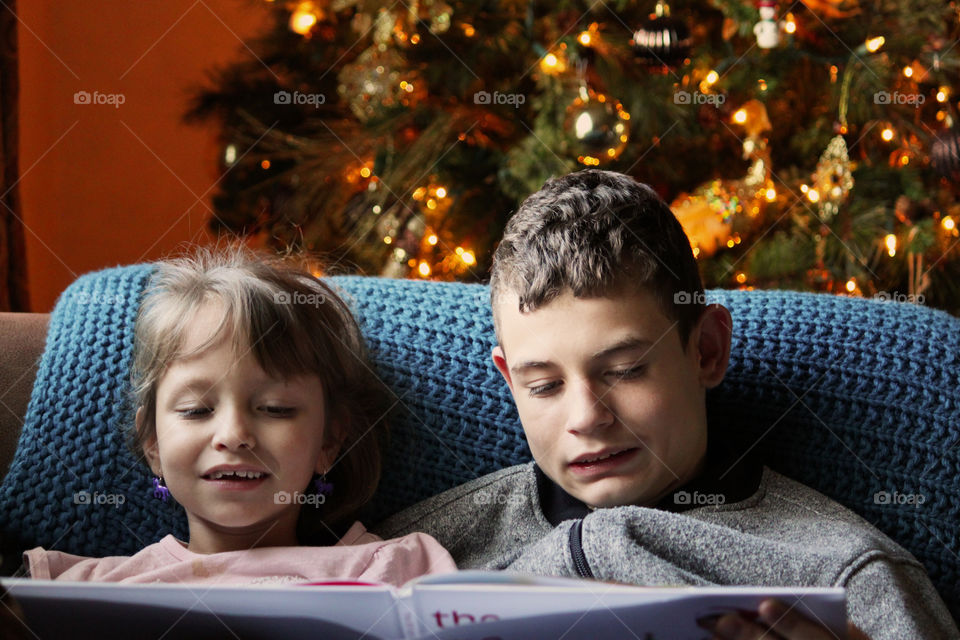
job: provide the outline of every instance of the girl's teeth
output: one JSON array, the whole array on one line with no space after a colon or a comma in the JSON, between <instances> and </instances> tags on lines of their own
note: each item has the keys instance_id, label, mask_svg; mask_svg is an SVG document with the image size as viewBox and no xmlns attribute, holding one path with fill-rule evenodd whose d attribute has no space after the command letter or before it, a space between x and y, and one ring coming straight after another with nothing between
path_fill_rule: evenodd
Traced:
<instances>
[{"instance_id":1,"label":"girl's teeth","mask_svg":"<svg viewBox=\"0 0 960 640\"><path fill-rule=\"evenodd\" d=\"M235 477L245 479L258 479L263 476L264 473L252 471L243 471L227 472L217 471L212 474L213 479L231 478Z\"/></svg>"}]
</instances>

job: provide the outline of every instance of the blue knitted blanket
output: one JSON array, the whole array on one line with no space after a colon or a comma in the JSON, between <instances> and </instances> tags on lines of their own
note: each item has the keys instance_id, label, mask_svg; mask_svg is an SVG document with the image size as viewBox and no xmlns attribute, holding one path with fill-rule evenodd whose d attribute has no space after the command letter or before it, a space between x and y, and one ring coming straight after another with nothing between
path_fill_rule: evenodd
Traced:
<instances>
[{"instance_id":1,"label":"blue knitted blanket","mask_svg":"<svg viewBox=\"0 0 960 640\"><path fill-rule=\"evenodd\" d=\"M913 305L792 292L711 290L707 300L727 305L735 319L731 359L726 381L707 395L710 429L759 452L768 465L815 488L855 510L921 559L954 616L960 618L960 446L960 408L956 391L960 376L960 321L941 312ZM127 451L124 438L131 419L129 372L133 325L140 296L151 269L148 264L106 270L81 277L62 295L51 317L47 340L15 459L0 490L0 529L27 547L38 545L93 556L129 554L171 532L186 539L186 522L179 507L152 499L148 469ZM370 522L430 495L496 469L530 459L510 393L489 359L494 339L486 286L352 277L332 278L354 309L368 339L376 369L395 394L391 438L383 480L366 517Z\"/></svg>"}]
</instances>

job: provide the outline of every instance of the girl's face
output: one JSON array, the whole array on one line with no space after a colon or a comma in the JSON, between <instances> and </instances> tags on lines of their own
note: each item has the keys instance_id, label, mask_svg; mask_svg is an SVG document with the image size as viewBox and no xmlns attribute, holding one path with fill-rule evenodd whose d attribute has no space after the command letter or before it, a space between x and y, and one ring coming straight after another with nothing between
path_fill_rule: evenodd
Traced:
<instances>
[{"instance_id":1,"label":"girl's face","mask_svg":"<svg viewBox=\"0 0 960 640\"><path fill-rule=\"evenodd\" d=\"M219 343L195 356L178 359L169 364L157 387L156 436L146 442L145 453L154 473L163 477L172 495L186 509L190 534L189 549L202 554L264 546L296 545L296 524L301 506L312 509L316 496L307 490L313 474L327 472L336 457L338 446L324 442L326 427L323 386L318 376L270 378L249 351L236 354L227 335ZM219 325L223 313L217 304L207 304L200 310L185 337L184 352L189 353L204 342Z\"/></svg>"}]
</instances>

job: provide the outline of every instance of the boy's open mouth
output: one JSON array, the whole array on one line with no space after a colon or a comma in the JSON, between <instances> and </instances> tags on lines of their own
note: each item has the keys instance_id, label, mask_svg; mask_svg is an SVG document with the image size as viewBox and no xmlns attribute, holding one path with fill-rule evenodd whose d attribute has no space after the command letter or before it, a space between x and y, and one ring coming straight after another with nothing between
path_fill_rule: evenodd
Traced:
<instances>
[{"instance_id":1,"label":"boy's open mouth","mask_svg":"<svg viewBox=\"0 0 960 640\"><path fill-rule=\"evenodd\" d=\"M604 451L594 454L589 454L583 455L577 458L568 465L573 469L579 471L588 471L601 470L613 467L625 461L639 451L639 447L632 447L624 449Z\"/></svg>"}]
</instances>

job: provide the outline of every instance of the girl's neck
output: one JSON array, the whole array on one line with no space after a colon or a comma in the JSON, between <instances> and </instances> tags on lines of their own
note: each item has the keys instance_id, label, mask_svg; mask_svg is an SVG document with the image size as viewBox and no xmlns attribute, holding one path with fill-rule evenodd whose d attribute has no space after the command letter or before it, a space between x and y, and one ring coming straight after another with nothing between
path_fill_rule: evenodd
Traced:
<instances>
[{"instance_id":1,"label":"girl's neck","mask_svg":"<svg viewBox=\"0 0 960 640\"><path fill-rule=\"evenodd\" d=\"M245 550L262 547L299 546L294 527L284 527L281 523L274 521L262 526L256 526L241 530L225 530L207 525L197 526L191 521L189 543L186 548L193 553L206 554Z\"/></svg>"}]
</instances>

